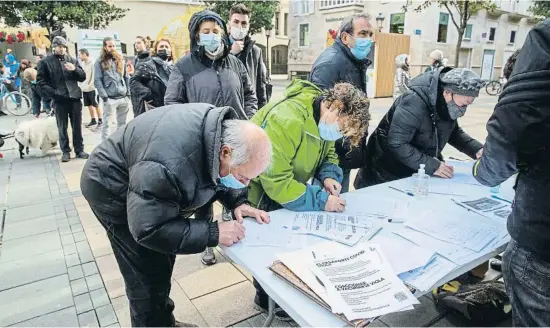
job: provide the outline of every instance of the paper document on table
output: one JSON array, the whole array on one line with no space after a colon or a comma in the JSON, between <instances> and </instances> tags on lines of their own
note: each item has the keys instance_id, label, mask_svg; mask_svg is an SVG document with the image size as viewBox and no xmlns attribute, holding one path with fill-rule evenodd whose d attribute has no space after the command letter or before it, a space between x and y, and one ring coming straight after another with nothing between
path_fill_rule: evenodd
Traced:
<instances>
[{"instance_id":1,"label":"paper document on table","mask_svg":"<svg viewBox=\"0 0 550 328\"><path fill-rule=\"evenodd\" d=\"M405 285L397 277L381 254L380 246L373 244L362 244L364 247L356 247L349 251L340 254L331 259L322 259L314 262L312 269L313 273L319 278L325 287L328 295L330 305L334 313L343 313L348 320L371 318L394 312L398 312L415 304L419 304L418 300L414 297Z\"/></svg>"},{"instance_id":2,"label":"paper document on table","mask_svg":"<svg viewBox=\"0 0 550 328\"><path fill-rule=\"evenodd\" d=\"M473 176L472 172L475 161L454 161L446 161L446 163L454 168L453 178L446 180L454 183L458 183L475 185L482 186Z\"/></svg>"},{"instance_id":3,"label":"paper document on table","mask_svg":"<svg viewBox=\"0 0 550 328\"><path fill-rule=\"evenodd\" d=\"M380 245L380 247L390 264L396 274L398 274L419 268L419 267L423 267L437 254L432 250L428 250L418 246L402 237L397 235L392 235L388 236L384 235L377 235L372 239L372 243Z\"/></svg>"},{"instance_id":4,"label":"paper document on table","mask_svg":"<svg viewBox=\"0 0 550 328\"><path fill-rule=\"evenodd\" d=\"M431 177L429 183L429 194L446 196L465 197L467 196L467 192L457 184L449 184L447 180ZM388 186L404 193L413 193L412 186L411 178L399 180L393 182Z\"/></svg>"},{"instance_id":5,"label":"paper document on table","mask_svg":"<svg viewBox=\"0 0 550 328\"><path fill-rule=\"evenodd\" d=\"M436 255L425 267L404 273L400 273L399 277L401 280L414 287L420 291L425 292L431 290L440 280L457 268L457 266L452 262L438 255Z\"/></svg>"},{"instance_id":6,"label":"paper document on table","mask_svg":"<svg viewBox=\"0 0 550 328\"><path fill-rule=\"evenodd\" d=\"M405 224L406 226L424 233L438 239L450 242L472 250L478 252L498 236L498 231L495 231L493 226L479 222L473 225L467 221L443 215L435 216L432 211L428 210L414 218L409 220ZM437 217L437 220L430 220L429 217Z\"/></svg>"},{"instance_id":7,"label":"paper document on table","mask_svg":"<svg viewBox=\"0 0 550 328\"><path fill-rule=\"evenodd\" d=\"M300 248L305 246L307 242L307 236L292 234L289 230L284 228L283 226L272 221L270 224L259 224L254 220L246 219L244 224L246 229L245 233L245 237L242 241L244 245L251 247L273 247L296 248Z\"/></svg>"},{"instance_id":8,"label":"paper document on table","mask_svg":"<svg viewBox=\"0 0 550 328\"><path fill-rule=\"evenodd\" d=\"M329 241L325 241L296 251L276 254L276 257L287 267L310 288L324 301L329 304L328 296L325 288L316 277L311 270L314 260L325 259L331 255L329 254L340 253L350 249L350 248L340 243Z\"/></svg>"},{"instance_id":9,"label":"paper document on table","mask_svg":"<svg viewBox=\"0 0 550 328\"><path fill-rule=\"evenodd\" d=\"M511 204L494 198L483 197L478 199L470 200L462 201L464 200L455 201L456 204L467 209L468 210L491 219L502 220L502 219L506 220L512 211Z\"/></svg>"},{"instance_id":10,"label":"paper document on table","mask_svg":"<svg viewBox=\"0 0 550 328\"><path fill-rule=\"evenodd\" d=\"M296 234L306 234L313 235L342 243L349 246L353 246L362 239L368 240L381 229L381 227L365 218L360 221L360 217L326 212L301 212L296 213L292 223L286 227Z\"/></svg>"},{"instance_id":11,"label":"paper document on table","mask_svg":"<svg viewBox=\"0 0 550 328\"><path fill-rule=\"evenodd\" d=\"M374 196L370 194L356 193L343 193L341 197L346 200L346 208L343 214L354 215L367 218L382 219L389 219L395 222L402 222L406 221L409 215L411 204L409 201L405 201L398 199Z\"/></svg>"}]
</instances>

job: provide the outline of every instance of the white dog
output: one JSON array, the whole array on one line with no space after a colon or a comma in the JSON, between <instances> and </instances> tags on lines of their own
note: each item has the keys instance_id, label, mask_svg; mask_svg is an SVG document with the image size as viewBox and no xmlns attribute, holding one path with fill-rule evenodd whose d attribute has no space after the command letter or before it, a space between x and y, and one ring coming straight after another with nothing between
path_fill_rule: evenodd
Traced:
<instances>
[{"instance_id":1,"label":"white dog","mask_svg":"<svg viewBox=\"0 0 550 328\"><path fill-rule=\"evenodd\" d=\"M45 119L35 119L21 123L14 132L14 136L19 145L20 158L23 159L23 149L27 147L27 155L29 152L29 148L39 148L42 152L43 155L52 148L56 146L59 140L59 137L57 125L55 117L50 116Z\"/></svg>"}]
</instances>

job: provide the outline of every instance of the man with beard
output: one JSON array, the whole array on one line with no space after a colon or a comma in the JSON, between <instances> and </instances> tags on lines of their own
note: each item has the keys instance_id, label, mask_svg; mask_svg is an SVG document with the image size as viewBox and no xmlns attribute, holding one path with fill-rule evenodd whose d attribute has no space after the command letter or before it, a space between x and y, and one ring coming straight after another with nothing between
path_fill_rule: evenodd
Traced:
<instances>
[{"instance_id":1,"label":"man with beard","mask_svg":"<svg viewBox=\"0 0 550 328\"><path fill-rule=\"evenodd\" d=\"M240 60L245 66L248 72L252 85L255 89L259 109L263 107L267 102L266 89L266 68L263 61L261 49L255 45L255 41L252 40L248 34L250 25L251 10L243 4L237 4L230 9L229 18L229 25L230 41L232 44L230 52Z\"/></svg>"},{"instance_id":2,"label":"man with beard","mask_svg":"<svg viewBox=\"0 0 550 328\"><path fill-rule=\"evenodd\" d=\"M71 124L74 150L77 158L87 159L89 155L84 150L82 132L82 104L81 102L82 92L77 83L82 82L86 79L85 73L76 59L67 54L67 42L62 36L57 36L53 39L52 46L54 50L54 55L45 57L37 64L37 85L41 94L49 99L53 99L59 135L60 146L63 153L62 158L62 162L69 162L71 149L69 145L69 141L67 131L69 118Z\"/></svg>"},{"instance_id":3,"label":"man with beard","mask_svg":"<svg viewBox=\"0 0 550 328\"><path fill-rule=\"evenodd\" d=\"M109 120L112 114L116 112L117 129L125 125L129 108L128 100L129 94L129 80L126 66L122 57L117 51L114 39L110 37L103 38L103 46L101 51L100 58L96 61L94 69L94 84L98 91L99 96L103 102L103 117L102 140L106 139L110 133Z\"/></svg>"}]
</instances>

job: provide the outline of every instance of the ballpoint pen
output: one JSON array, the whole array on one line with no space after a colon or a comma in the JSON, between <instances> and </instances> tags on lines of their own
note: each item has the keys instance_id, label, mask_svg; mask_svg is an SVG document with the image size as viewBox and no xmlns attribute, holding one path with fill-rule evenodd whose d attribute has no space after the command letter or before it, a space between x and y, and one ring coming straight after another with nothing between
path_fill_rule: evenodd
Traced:
<instances>
[{"instance_id":1,"label":"ballpoint pen","mask_svg":"<svg viewBox=\"0 0 550 328\"><path fill-rule=\"evenodd\" d=\"M510 201L499 197L495 195L492 195L491 197L498 200L503 201L507 203L511 204L514 203Z\"/></svg>"},{"instance_id":2,"label":"ballpoint pen","mask_svg":"<svg viewBox=\"0 0 550 328\"><path fill-rule=\"evenodd\" d=\"M404 191L394 187L390 186L387 186L390 188L397 191L405 194L410 196L414 196L414 194L408 191Z\"/></svg>"}]
</instances>

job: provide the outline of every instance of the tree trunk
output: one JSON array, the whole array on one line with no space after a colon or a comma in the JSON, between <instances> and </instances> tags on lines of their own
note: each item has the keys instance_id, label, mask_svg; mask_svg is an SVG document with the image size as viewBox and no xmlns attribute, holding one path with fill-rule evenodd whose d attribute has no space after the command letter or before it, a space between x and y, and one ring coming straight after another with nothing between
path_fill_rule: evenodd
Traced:
<instances>
[{"instance_id":1,"label":"tree trunk","mask_svg":"<svg viewBox=\"0 0 550 328\"><path fill-rule=\"evenodd\" d=\"M454 67L457 68L458 68L459 63L460 53L462 42L463 37L465 30L466 29L459 29L458 32L458 40L456 45L455 54L455 60Z\"/></svg>"}]
</instances>

